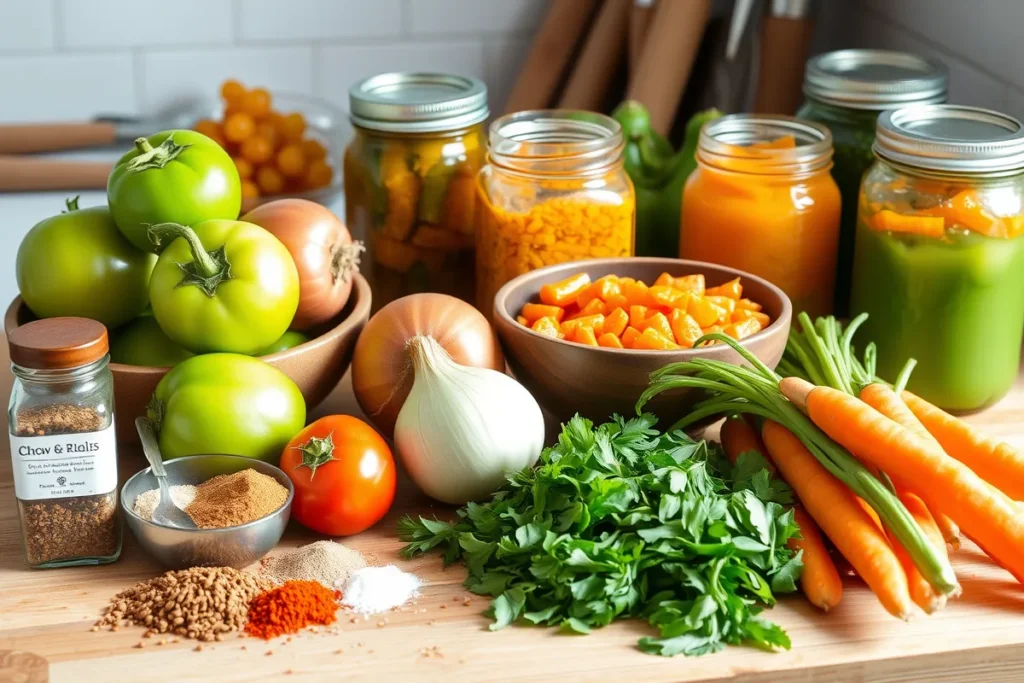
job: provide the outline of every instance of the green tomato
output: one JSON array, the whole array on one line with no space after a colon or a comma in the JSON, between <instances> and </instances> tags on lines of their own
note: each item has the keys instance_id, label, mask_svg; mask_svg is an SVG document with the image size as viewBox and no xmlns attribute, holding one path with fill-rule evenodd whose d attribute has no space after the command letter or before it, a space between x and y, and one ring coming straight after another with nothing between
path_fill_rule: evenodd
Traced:
<instances>
[{"instance_id":1,"label":"green tomato","mask_svg":"<svg viewBox=\"0 0 1024 683\"><path fill-rule=\"evenodd\" d=\"M177 364L158 384L147 411L157 433L163 459L168 459L190 455L214 453L240 455L276 463L285 445L305 424L305 404L299 389L285 374L261 360L243 355L219 353L196 356Z\"/></svg>"},{"instance_id":2,"label":"green tomato","mask_svg":"<svg viewBox=\"0 0 1024 683\"><path fill-rule=\"evenodd\" d=\"M284 333L276 342L258 352L256 356L266 356L298 346L307 342L310 338L301 332L290 330Z\"/></svg>"},{"instance_id":3,"label":"green tomato","mask_svg":"<svg viewBox=\"0 0 1024 683\"><path fill-rule=\"evenodd\" d=\"M129 323L115 332L110 347L110 358L114 362L137 366L158 367L172 367L195 355L170 339L151 315L143 315Z\"/></svg>"},{"instance_id":4,"label":"green tomato","mask_svg":"<svg viewBox=\"0 0 1024 683\"><path fill-rule=\"evenodd\" d=\"M199 223L192 228L171 224L154 225L150 230L155 242L170 243L161 254L154 269L150 284L150 296L154 315L160 326L172 340L195 353L226 352L254 355L278 340L290 325L298 306L299 296L299 278L296 266L286 247L269 232L253 224L235 220L212 220Z\"/></svg>"},{"instance_id":5,"label":"green tomato","mask_svg":"<svg viewBox=\"0 0 1024 683\"><path fill-rule=\"evenodd\" d=\"M168 222L191 226L207 219L237 219L241 206L241 181L231 156L213 140L195 131L172 130L136 140L136 147L121 158L112 171L107 184L108 201L117 226L136 247L148 251L156 251L147 234L148 225Z\"/></svg>"},{"instance_id":6,"label":"green tomato","mask_svg":"<svg viewBox=\"0 0 1024 683\"><path fill-rule=\"evenodd\" d=\"M77 316L95 319L111 329L130 320L145 310L149 300L148 285L156 259L152 254L137 250L118 230L107 207L77 208L77 198L68 202L68 211L44 220L33 227L19 245L16 261L16 278L22 298L37 317Z\"/></svg>"}]
</instances>

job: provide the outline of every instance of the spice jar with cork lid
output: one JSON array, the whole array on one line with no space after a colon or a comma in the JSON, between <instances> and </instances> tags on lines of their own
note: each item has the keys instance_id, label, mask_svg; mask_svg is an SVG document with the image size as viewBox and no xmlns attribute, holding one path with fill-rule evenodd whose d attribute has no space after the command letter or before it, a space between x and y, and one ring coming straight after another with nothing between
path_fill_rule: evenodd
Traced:
<instances>
[{"instance_id":1,"label":"spice jar with cork lid","mask_svg":"<svg viewBox=\"0 0 1024 683\"><path fill-rule=\"evenodd\" d=\"M9 407L11 456L26 562L34 568L111 563L118 558L121 548L121 531L117 505L117 473L112 376L108 367L108 335L102 323L84 318L60 317L30 322L9 334L9 349L14 380Z\"/></svg>"}]
</instances>

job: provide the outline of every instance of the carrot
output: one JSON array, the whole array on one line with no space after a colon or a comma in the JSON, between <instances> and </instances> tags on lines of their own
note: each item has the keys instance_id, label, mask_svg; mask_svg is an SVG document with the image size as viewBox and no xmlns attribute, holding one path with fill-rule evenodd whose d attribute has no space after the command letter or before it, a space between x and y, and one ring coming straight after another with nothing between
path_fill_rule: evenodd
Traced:
<instances>
[{"instance_id":1,"label":"carrot","mask_svg":"<svg viewBox=\"0 0 1024 683\"><path fill-rule=\"evenodd\" d=\"M669 316L669 321L676 343L686 348L691 348L694 344L703 334L699 325L691 316L680 309L673 309Z\"/></svg>"},{"instance_id":2,"label":"carrot","mask_svg":"<svg viewBox=\"0 0 1024 683\"><path fill-rule=\"evenodd\" d=\"M520 315L516 317L517 322L522 325L530 328L530 324L528 320L524 317Z\"/></svg>"},{"instance_id":3,"label":"carrot","mask_svg":"<svg viewBox=\"0 0 1024 683\"><path fill-rule=\"evenodd\" d=\"M810 603L823 610L827 611L837 606L841 600L842 590L841 579L815 523L800 505L794 505L794 516L800 528L801 538L790 538L786 546L795 552L803 551L802 559L804 568L800 581L801 588ZM732 416L726 419L719 433L725 455L734 465L742 453L754 451L765 457L766 468L774 477L776 469L767 456L767 451L760 437L744 416Z\"/></svg>"},{"instance_id":4,"label":"carrot","mask_svg":"<svg viewBox=\"0 0 1024 683\"><path fill-rule=\"evenodd\" d=\"M1024 582L1024 513L1007 498L995 492L970 468L853 396L829 387L815 387L806 381L791 377L781 381L779 387L783 394L799 407L805 408L812 421L830 437L860 458L884 470L904 482L932 508L942 509L957 522L965 534L976 541L980 547L1019 581Z\"/></svg>"},{"instance_id":5,"label":"carrot","mask_svg":"<svg viewBox=\"0 0 1024 683\"><path fill-rule=\"evenodd\" d=\"M716 323L719 319L722 309L706 299L698 297L692 297L688 303L687 313L693 317L702 328L705 328Z\"/></svg>"},{"instance_id":6,"label":"carrot","mask_svg":"<svg viewBox=\"0 0 1024 683\"><path fill-rule=\"evenodd\" d=\"M657 287L669 287L673 286L674 280L673 276L667 272L662 272L655 281L652 286Z\"/></svg>"},{"instance_id":7,"label":"carrot","mask_svg":"<svg viewBox=\"0 0 1024 683\"><path fill-rule=\"evenodd\" d=\"M757 319L751 318L750 319L730 324L724 327L724 333L738 340L740 340L757 333L761 330L761 326Z\"/></svg>"},{"instance_id":8,"label":"carrot","mask_svg":"<svg viewBox=\"0 0 1024 683\"><path fill-rule=\"evenodd\" d=\"M540 290L540 298L543 304L558 306L565 306L574 301L578 294L591 284L590 275L584 272L577 274L558 282L543 285Z\"/></svg>"},{"instance_id":9,"label":"carrot","mask_svg":"<svg viewBox=\"0 0 1024 683\"><path fill-rule=\"evenodd\" d=\"M739 276L736 278L716 287L707 288L705 291L705 296L724 296L738 301L742 296L742 287Z\"/></svg>"},{"instance_id":10,"label":"carrot","mask_svg":"<svg viewBox=\"0 0 1024 683\"><path fill-rule=\"evenodd\" d=\"M569 317L569 319L573 319L605 313L606 305L602 299L596 297L589 300L584 304L581 305L578 312Z\"/></svg>"},{"instance_id":11,"label":"carrot","mask_svg":"<svg viewBox=\"0 0 1024 683\"><path fill-rule=\"evenodd\" d=\"M615 309L606 316L602 329L604 333L610 333L617 337L622 335L629 323L629 315L620 307Z\"/></svg>"},{"instance_id":12,"label":"carrot","mask_svg":"<svg viewBox=\"0 0 1024 683\"><path fill-rule=\"evenodd\" d=\"M673 279L672 286L677 289L688 292L702 298L705 293L705 279L703 274L694 274L675 278Z\"/></svg>"},{"instance_id":13,"label":"carrot","mask_svg":"<svg viewBox=\"0 0 1024 683\"><path fill-rule=\"evenodd\" d=\"M610 348L616 348L621 349L625 347L617 335L605 331L601 336L597 338L597 342L598 346Z\"/></svg>"},{"instance_id":14,"label":"carrot","mask_svg":"<svg viewBox=\"0 0 1024 683\"><path fill-rule=\"evenodd\" d=\"M881 530L865 512L852 492L821 465L794 434L778 423L767 419L762 429L762 437L772 459L786 480L797 494L807 511L876 595L887 611L900 619L908 619L914 610L914 604L910 596L907 578L899 561Z\"/></svg>"},{"instance_id":15,"label":"carrot","mask_svg":"<svg viewBox=\"0 0 1024 683\"><path fill-rule=\"evenodd\" d=\"M647 306L643 305L631 305L629 309L629 324L639 330L643 328L647 316L648 310Z\"/></svg>"},{"instance_id":16,"label":"carrot","mask_svg":"<svg viewBox=\"0 0 1024 683\"><path fill-rule=\"evenodd\" d=\"M639 328L643 331L647 329L652 329L665 338L670 341L674 341L674 334L668 318L662 312L657 312L649 317L644 321L643 326Z\"/></svg>"},{"instance_id":17,"label":"carrot","mask_svg":"<svg viewBox=\"0 0 1024 683\"><path fill-rule=\"evenodd\" d=\"M899 396L888 386L878 383L872 383L863 387L859 395L863 401L894 421L913 432L922 438L941 446L928 431ZM959 529L954 521L940 510L932 510L934 521L940 530L945 543L951 544L957 550L960 544ZM907 487L900 482L895 482L899 493ZM900 495L901 501L905 497Z\"/></svg>"},{"instance_id":18,"label":"carrot","mask_svg":"<svg viewBox=\"0 0 1024 683\"><path fill-rule=\"evenodd\" d=\"M576 303L582 308L595 299L599 299L603 300L611 296L620 294L620 288L617 276L613 275L607 275L600 278L591 285L580 291L576 298Z\"/></svg>"},{"instance_id":19,"label":"carrot","mask_svg":"<svg viewBox=\"0 0 1024 683\"><path fill-rule=\"evenodd\" d=\"M633 348L637 339L641 336L641 332L633 326L628 326L621 336L622 343L625 348Z\"/></svg>"},{"instance_id":20,"label":"carrot","mask_svg":"<svg viewBox=\"0 0 1024 683\"><path fill-rule=\"evenodd\" d=\"M967 423L943 411L908 391L904 391L902 397L908 407L946 452L950 456L958 460L1014 500L1024 500L1024 454L1007 444L987 436Z\"/></svg>"},{"instance_id":21,"label":"carrot","mask_svg":"<svg viewBox=\"0 0 1024 683\"><path fill-rule=\"evenodd\" d=\"M543 317L534 322L531 329L536 332L543 335L555 338L559 337L560 331L558 322L549 317Z\"/></svg>"},{"instance_id":22,"label":"carrot","mask_svg":"<svg viewBox=\"0 0 1024 683\"><path fill-rule=\"evenodd\" d=\"M561 307L543 304L527 303L522 308L520 313L527 321L531 325L539 319L543 317L550 317L561 323L566 311Z\"/></svg>"},{"instance_id":23,"label":"carrot","mask_svg":"<svg viewBox=\"0 0 1024 683\"><path fill-rule=\"evenodd\" d=\"M636 281L628 282L620 281L621 294L626 298L629 306L636 305L646 306L649 301L649 288L643 281Z\"/></svg>"},{"instance_id":24,"label":"carrot","mask_svg":"<svg viewBox=\"0 0 1024 683\"><path fill-rule=\"evenodd\" d=\"M678 349L679 346L658 332L653 328L649 327L635 340L633 348L637 349L654 350L663 350Z\"/></svg>"},{"instance_id":25,"label":"carrot","mask_svg":"<svg viewBox=\"0 0 1024 683\"><path fill-rule=\"evenodd\" d=\"M801 590L811 604L826 612L836 607L840 603L843 591L842 580L825 544L818 526L801 505L795 505L793 509L795 521L800 528L801 538L790 538L787 542L787 547L797 552L802 551L802 559L804 566L800 581Z\"/></svg>"},{"instance_id":26,"label":"carrot","mask_svg":"<svg viewBox=\"0 0 1024 683\"><path fill-rule=\"evenodd\" d=\"M598 346L594 328L588 325L580 325L575 330L572 340L578 343L590 346Z\"/></svg>"},{"instance_id":27,"label":"carrot","mask_svg":"<svg viewBox=\"0 0 1024 683\"><path fill-rule=\"evenodd\" d=\"M604 316L599 313L594 315L575 317L565 321L561 325L561 331L570 337L580 326L589 326L595 331L599 330L603 332Z\"/></svg>"},{"instance_id":28,"label":"carrot","mask_svg":"<svg viewBox=\"0 0 1024 683\"><path fill-rule=\"evenodd\" d=\"M946 596L939 593L929 584L914 564L909 554L891 533L887 536L907 576L910 594L916 604L929 615L946 605ZM945 543L933 518L927 507L919 497L911 493L900 496L900 499L936 549L944 551Z\"/></svg>"}]
</instances>

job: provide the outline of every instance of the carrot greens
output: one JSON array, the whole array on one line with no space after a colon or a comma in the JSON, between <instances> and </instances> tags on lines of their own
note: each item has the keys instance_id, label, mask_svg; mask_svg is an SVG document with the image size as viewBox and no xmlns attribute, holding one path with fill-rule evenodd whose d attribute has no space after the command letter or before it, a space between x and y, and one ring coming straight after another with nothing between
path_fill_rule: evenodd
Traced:
<instances>
[{"instance_id":1,"label":"carrot greens","mask_svg":"<svg viewBox=\"0 0 1024 683\"><path fill-rule=\"evenodd\" d=\"M517 621L560 627L564 632L585 633L619 618L644 617L661 635L640 639L639 649L656 655L698 655L721 650L725 645L746 643L770 649L791 646L783 629L759 616L764 606L774 605L776 593L793 591L802 569L801 557L786 546L798 532L791 510L785 510L776 500L790 501L788 487L770 480L761 462L748 455L736 468L729 465L716 444L695 441L679 430L662 433L654 429L656 417L644 415L628 420L618 417L598 427L577 416L564 425L557 444L543 452L538 467L515 473L489 503L463 506L455 523L406 516L399 523L399 536L409 544L402 550L407 557L434 549L442 550L446 564L462 559L469 571L466 586L475 593L492 596L493 631Z\"/></svg>"}]
</instances>

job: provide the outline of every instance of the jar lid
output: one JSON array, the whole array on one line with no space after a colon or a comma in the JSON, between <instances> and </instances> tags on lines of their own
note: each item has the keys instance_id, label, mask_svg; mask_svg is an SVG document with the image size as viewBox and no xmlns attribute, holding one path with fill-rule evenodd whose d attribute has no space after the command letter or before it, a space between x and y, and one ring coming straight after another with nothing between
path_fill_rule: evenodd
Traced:
<instances>
[{"instance_id":1,"label":"jar lid","mask_svg":"<svg viewBox=\"0 0 1024 683\"><path fill-rule=\"evenodd\" d=\"M811 58L806 64L803 91L807 97L833 105L847 108L879 111L911 104L926 104L946 102L949 76L946 67L939 61L897 51L857 49L847 49L822 54Z\"/></svg>"},{"instance_id":2,"label":"jar lid","mask_svg":"<svg viewBox=\"0 0 1024 683\"><path fill-rule=\"evenodd\" d=\"M395 72L376 75L358 82L349 88L349 104L352 123L363 128L388 132L437 132L462 128L482 122L488 117L487 88L483 82L475 78L435 73Z\"/></svg>"},{"instance_id":3,"label":"jar lid","mask_svg":"<svg viewBox=\"0 0 1024 683\"><path fill-rule=\"evenodd\" d=\"M104 357L108 352L108 336L106 328L102 323L91 319L76 317L54 317L26 323L13 330L8 337L11 362L22 367L37 369L67 369L87 365Z\"/></svg>"},{"instance_id":4,"label":"jar lid","mask_svg":"<svg viewBox=\"0 0 1024 683\"><path fill-rule=\"evenodd\" d=\"M974 174L1008 174L1024 170L1024 130L1020 121L1008 115L981 108L957 105L938 104L917 106L884 112L880 115L876 125L876 138L873 148L876 155L890 161L928 170Z\"/></svg>"}]
</instances>

